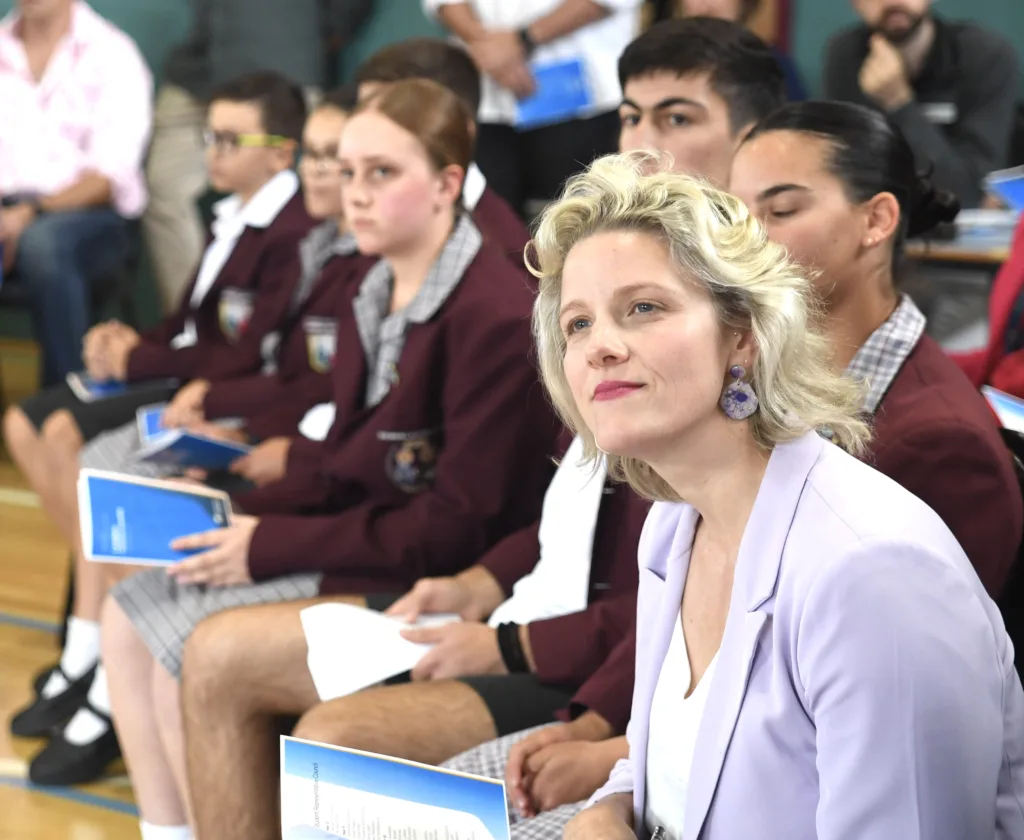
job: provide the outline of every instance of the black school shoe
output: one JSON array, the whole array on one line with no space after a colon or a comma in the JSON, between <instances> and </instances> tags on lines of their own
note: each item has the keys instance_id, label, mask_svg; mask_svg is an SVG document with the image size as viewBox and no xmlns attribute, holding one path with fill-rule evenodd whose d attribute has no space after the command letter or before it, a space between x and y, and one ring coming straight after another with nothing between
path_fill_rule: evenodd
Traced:
<instances>
[{"instance_id":1,"label":"black school shoe","mask_svg":"<svg viewBox=\"0 0 1024 840\"><path fill-rule=\"evenodd\" d=\"M49 680L50 676L54 674L59 668L59 664L45 668L37 673L33 681L33 688L34 692L37 696L41 695L43 689Z\"/></svg>"},{"instance_id":2,"label":"black school shoe","mask_svg":"<svg viewBox=\"0 0 1024 840\"><path fill-rule=\"evenodd\" d=\"M108 729L95 740L85 745L75 745L66 740L63 729L54 733L49 744L29 764L29 779L33 784L43 786L68 786L86 784L99 780L104 776L109 765L121 756L121 750L109 716L95 709L87 701L80 706L89 710L106 722Z\"/></svg>"},{"instance_id":3,"label":"black school shoe","mask_svg":"<svg viewBox=\"0 0 1024 840\"><path fill-rule=\"evenodd\" d=\"M10 723L10 732L17 737L32 738L48 736L55 727L67 722L84 703L94 678L96 667L92 668L77 680L70 680L57 665L55 670L61 673L70 685L64 691L50 698L38 696L26 707L14 715Z\"/></svg>"}]
</instances>

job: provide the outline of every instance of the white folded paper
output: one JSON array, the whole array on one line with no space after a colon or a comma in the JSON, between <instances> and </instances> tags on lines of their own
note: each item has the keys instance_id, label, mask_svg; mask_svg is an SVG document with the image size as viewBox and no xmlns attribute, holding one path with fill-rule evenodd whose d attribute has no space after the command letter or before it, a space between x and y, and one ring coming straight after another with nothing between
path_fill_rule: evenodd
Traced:
<instances>
[{"instance_id":1,"label":"white folded paper","mask_svg":"<svg viewBox=\"0 0 1024 840\"><path fill-rule=\"evenodd\" d=\"M402 630L443 625L462 620L456 615L443 614L423 615L414 625L382 613L353 605L328 603L306 608L299 613L308 647L308 667L320 699L326 701L350 694L411 670L432 646L409 642L400 636Z\"/></svg>"}]
</instances>

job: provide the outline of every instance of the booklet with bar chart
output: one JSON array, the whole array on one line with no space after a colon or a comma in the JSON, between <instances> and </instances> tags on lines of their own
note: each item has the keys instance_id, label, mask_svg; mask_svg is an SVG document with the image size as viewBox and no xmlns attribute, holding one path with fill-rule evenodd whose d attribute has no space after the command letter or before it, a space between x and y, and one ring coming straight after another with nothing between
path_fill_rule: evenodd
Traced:
<instances>
[{"instance_id":1,"label":"booklet with bar chart","mask_svg":"<svg viewBox=\"0 0 1024 840\"><path fill-rule=\"evenodd\" d=\"M281 802L282 840L511 840L504 782L468 775L398 759L286 737L281 738Z\"/></svg>"},{"instance_id":2,"label":"booklet with bar chart","mask_svg":"<svg viewBox=\"0 0 1024 840\"><path fill-rule=\"evenodd\" d=\"M231 522L231 504L227 494L201 485L150 479L86 468L81 470L78 481L79 515L83 550L90 561L139 565L168 565L182 560L197 552L171 550L170 543L178 538L229 526Z\"/></svg>"}]
</instances>

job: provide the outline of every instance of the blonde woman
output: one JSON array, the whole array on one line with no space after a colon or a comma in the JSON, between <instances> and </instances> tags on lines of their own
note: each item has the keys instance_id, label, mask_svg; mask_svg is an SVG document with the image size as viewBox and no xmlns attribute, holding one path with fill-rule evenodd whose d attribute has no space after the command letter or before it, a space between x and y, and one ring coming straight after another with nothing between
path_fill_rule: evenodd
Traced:
<instances>
[{"instance_id":1,"label":"blonde woman","mask_svg":"<svg viewBox=\"0 0 1024 840\"><path fill-rule=\"evenodd\" d=\"M689 178L662 170L648 154L600 159L544 216L535 242L540 288L534 324L545 382L562 417L583 438L588 459L607 452L608 470L656 502L641 538L636 679L628 759L619 763L593 805L568 825L568 840L617 840L658 833L670 840L903 838L1023 837L1024 697L1001 620L959 545L936 514L900 486L856 459L870 433L857 412L862 394L829 366L827 344L814 326L807 282L739 201Z\"/></svg>"}]
</instances>

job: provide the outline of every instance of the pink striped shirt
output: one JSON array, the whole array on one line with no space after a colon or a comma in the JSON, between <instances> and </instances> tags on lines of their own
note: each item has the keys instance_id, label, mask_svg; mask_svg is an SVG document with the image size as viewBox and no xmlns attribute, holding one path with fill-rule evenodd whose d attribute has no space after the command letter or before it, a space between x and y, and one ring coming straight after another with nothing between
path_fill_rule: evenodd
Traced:
<instances>
[{"instance_id":1,"label":"pink striped shirt","mask_svg":"<svg viewBox=\"0 0 1024 840\"><path fill-rule=\"evenodd\" d=\"M31 193L49 195L64 190L90 170L106 176L111 183L114 208L125 217L138 217L144 209L148 198L142 168L152 125L152 76L134 41L95 12L83 0L76 0L72 9L70 32L57 45L41 80L36 82L30 71L24 46L17 33L18 14L13 12L0 21L0 194Z\"/></svg>"}]
</instances>

